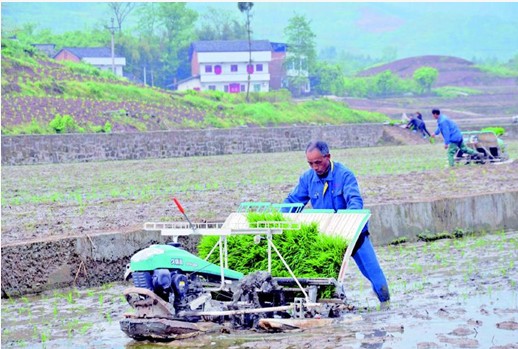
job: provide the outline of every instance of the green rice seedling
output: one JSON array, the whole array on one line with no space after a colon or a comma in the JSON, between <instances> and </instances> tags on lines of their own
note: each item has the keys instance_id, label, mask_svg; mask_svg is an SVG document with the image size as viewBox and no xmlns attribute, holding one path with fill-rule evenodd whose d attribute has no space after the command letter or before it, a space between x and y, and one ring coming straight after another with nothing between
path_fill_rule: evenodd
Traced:
<instances>
[{"instance_id":1,"label":"green rice seedling","mask_svg":"<svg viewBox=\"0 0 518 349\"><path fill-rule=\"evenodd\" d=\"M337 277L347 245L344 239L325 235L318 233L317 224L302 224L300 230L286 230L281 234L272 236L273 242L296 276L301 277ZM246 274L260 270L268 270L267 247L265 243L255 245L253 236L246 235L244 236L231 236L227 239L229 254L229 268L239 271ZM284 216L280 213L262 213L250 212L247 217L249 223L269 221L285 221ZM218 237L212 236L204 236L200 241L198 248L200 256L204 259L217 241ZM281 260L275 256L272 260L272 276L290 276ZM218 263L219 256L212 255L209 260L214 263Z\"/></svg>"},{"instance_id":2,"label":"green rice seedling","mask_svg":"<svg viewBox=\"0 0 518 349\"><path fill-rule=\"evenodd\" d=\"M19 315L27 314L28 317L32 317L32 312L30 307L28 306L24 307L18 307L17 310Z\"/></svg>"},{"instance_id":3,"label":"green rice seedling","mask_svg":"<svg viewBox=\"0 0 518 349\"><path fill-rule=\"evenodd\" d=\"M68 303L71 304L75 303L75 301L73 291L69 291L66 295L65 293L65 298Z\"/></svg>"},{"instance_id":4,"label":"green rice seedling","mask_svg":"<svg viewBox=\"0 0 518 349\"><path fill-rule=\"evenodd\" d=\"M104 319L105 317L109 324L113 323L112 322L112 318L110 313L108 312L107 311L104 315Z\"/></svg>"},{"instance_id":5,"label":"green rice seedling","mask_svg":"<svg viewBox=\"0 0 518 349\"><path fill-rule=\"evenodd\" d=\"M419 292L424 290L424 283L422 282L418 282L414 284L414 289Z\"/></svg>"},{"instance_id":6,"label":"green rice seedling","mask_svg":"<svg viewBox=\"0 0 518 349\"><path fill-rule=\"evenodd\" d=\"M57 318L59 311L57 304L58 303L54 303L53 306L53 314L54 318Z\"/></svg>"},{"instance_id":7,"label":"green rice seedling","mask_svg":"<svg viewBox=\"0 0 518 349\"><path fill-rule=\"evenodd\" d=\"M49 341L50 337L50 331L48 330L44 330L40 332L40 339L43 344L44 344Z\"/></svg>"},{"instance_id":8,"label":"green rice seedling","mask_svg":"<svg viewBox=\"0 0 518 349\"><path fill-rule=\"evenodd\" d=\"M113 288L113 284L111 283L105 283L107 284L103 284L101 287L102 290L105 291Z\"/></svg>"},{"instance_id":9,"label":"green rice seedling","mask_svg":"<svg viewBox=\"0 0 518 349\"><path fill-rule=\"evenodd\" d=\"M411 266L414 272L421 273L423 272L423 265L417 263L413 263L409 266Z\"/></svg>"},{"instance_id":10,"label":"green rice seedling","mask_svg":"<svg viewBox=\"0 0 518 349\"><path fill-rule=\"evenodd\" d=\"M93 323L89 322L84 324L80 327L79 332L82 336L83 335L87 333L89 329L93 327Z\"/></svg>"}]
</instances>

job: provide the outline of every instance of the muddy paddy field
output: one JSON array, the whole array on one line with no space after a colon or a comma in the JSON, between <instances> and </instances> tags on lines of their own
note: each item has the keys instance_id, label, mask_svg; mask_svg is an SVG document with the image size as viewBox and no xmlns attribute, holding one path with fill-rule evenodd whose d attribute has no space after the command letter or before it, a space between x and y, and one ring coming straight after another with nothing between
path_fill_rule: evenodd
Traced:
<instances>
[{"instance_id":1,"label":"muddy paddy field","mask_svg":"<svg viewBox=\"0 0 518 349\"><path fill-rule=\"evenodd\" d=\"M347 279L348 302L355 307L343 320L330 327L301 332L274 334L254 332L209 333L190 339L165 344L137 343L120 332L118 321L129 308L121 293L127 284L120 282L93 289L66 289L13 299L2 299L2 347L51 348L148 348L152 347L263 348L518 348L518 231L488 233L478 233L460 238L384 246L374 244L391 289L392 301L389 309L380 309L376 298L353 262L350 267ZM281 202L307 165L302 152L97 163L2 167L2 245L27 241L137 229L146 221L180 221L184 219L171 202L173 196L179 197L192 221L223 220L243 201ZM332 150L333 158L346 164L357 174L366 205L415 201L518 190L518 162L499 165L464 166L453 169L446 168L446 153L440 144L421 144L408 146L391 146L363 149ZM510 158L518 159L518 141L508 141Z\"/></svg>"},{"instance_id":2,"label":"muddy paddy field","mask_svg":"<svg viewBox=\"0 0 518 349\"><path fill-rule=\"evenodd\" d=\"M352 262L347 278L348 302L355 307L344 319L329 327L289 333L239 332L202 334L196 337L163 344L133 341L120 331L118 321L129 308L122 295L122 290L128 285L121 283L111 284L101 288L80 290L60 290L37 296L2 301L2 348L227 348L423 348L480 348L505 349L518 348L518 232L501 232L491 234L470 236L458 239L450 239L377 247L377 253L390 285L392 299L390 309L380 310L378 302L366 281Z\"/></svg>"}]
</instances>

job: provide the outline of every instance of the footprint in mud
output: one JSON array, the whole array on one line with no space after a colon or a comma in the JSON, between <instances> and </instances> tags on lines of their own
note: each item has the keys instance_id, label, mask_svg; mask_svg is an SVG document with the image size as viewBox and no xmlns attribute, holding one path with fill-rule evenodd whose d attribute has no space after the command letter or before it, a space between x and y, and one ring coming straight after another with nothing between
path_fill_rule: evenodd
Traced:
<instances>
[{"instance_id":1,"label":"footprint in mud","mask_svg":"<svg viewBox=\"0 0 518 349\"><path fill-rule=\"evenodd\" d=\"M444 335L438 334L437 336L440 342L445 343L451 344L457 348L479 348L479 343L477 340L469 338L454 338L448 337Z\"/></svg>"},{"instance_id":2,"label":"footprint in mud","mask_svg":"<svg viewBox=\"0 0 518 349\"><path fill-rule=\"evenodd\" d=\"M434 349L439 348L439 345L433 342L420 342L422 343L417 343L416 349Z\"/></svg>"},{"instance_id":3,"label":"footprint in mud","mask_svg":"<svg viewBox=\"0 0 518 349\"><path fill-rule=\"evenodd\" d=\"M460 327L455 329L451 332L447 335L460 336L458 337L467 336L475 333L476 332L472 330L464 327Z\"/></svg>"},{"instance_id":4,"label":"footprint in mud","mask_svg":"<svg viewBox=\"0 0 518 349\"><path fill-rule=\"evenodd\" d=\"M506 321L498 323L497 323L496 327L500 329L509 330L518 330L518 323L514 321Z\"/></svg>"}]
</instances>

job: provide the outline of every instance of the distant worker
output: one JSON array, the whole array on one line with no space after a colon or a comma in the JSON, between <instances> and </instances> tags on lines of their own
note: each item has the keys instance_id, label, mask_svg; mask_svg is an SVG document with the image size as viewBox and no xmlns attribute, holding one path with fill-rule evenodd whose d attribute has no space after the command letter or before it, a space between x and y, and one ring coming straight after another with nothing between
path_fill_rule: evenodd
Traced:
<instances>
[{"instance_id":1,"label":"distant worker","mask_svg":"<svg viewBox=\"0 0 518 349\"><path fill-rule=\"evenodd\" d=\"M433 109L432 112L433 117L437 120L438 127L434 133L431 137L433 138L440 133L444 139L444 147L448 150L447 155L450 168L454 166L454 157L458 149L465 153L472 155L478 155L481 159L484 155L466 146L463 141L463 137L461 132L459 128L455 122L449 119L446 115L442 114L439 109Z\"/></svg>"},{"instance_id":2,"label":"distant worker","mask_svg":"<svg viewBox=\"0 0 518 349\"><path fill-rule=\"evenodd\" d=\"M431 135L427 129L426 126L425 122L424 122L422 114L418 111L416 114L417 119L421 120L422 122L420 131L421 131L423 135L423 139L424 138L426 134L429 137L431 137Z\"/></svg>"},{"instance_id":3,"label":"distant worker","mask_svg":"<svg viewBox=\"0 0 518 349\"><path fill-rule=\"evenodd\" d=\"M430 137L430 133L427 131L425 123L422 118L422 115L418 112L417 111L416 116L413 116L406 126L406 128L408 128L414 131L415 132L420 132L423 138Z\"/></svg>"},{"instance_id":4,"label":"distant worker","mask_svg":"<svg viewBox=\"0 0 518 349\"><path fill-rule=\"evenodd\" d=\"M327 143L323 141L313 141L308 144L305 152L307 161L311 169L302 174L297 185L285 199L283 203L301 203L305 205L310 201L313 209L332 209L336 211L342 209L363 209L363 201L356 178L352 171L341 163L332 161ZM352 252L352 256L361 272L371 283L374 291L382 304L387 306L390 299L387 281L377 259L374 249L369 239L368 223L366 224L361 233Z\"/></svg>"}]
</instances>

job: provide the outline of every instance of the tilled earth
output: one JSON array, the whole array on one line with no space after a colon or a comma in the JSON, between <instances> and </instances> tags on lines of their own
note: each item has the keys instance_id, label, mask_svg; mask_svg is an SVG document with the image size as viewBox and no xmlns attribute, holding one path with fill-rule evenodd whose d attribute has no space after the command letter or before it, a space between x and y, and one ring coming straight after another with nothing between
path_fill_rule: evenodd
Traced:
<instances>
[{"instance_id":1,"label":"tilled earth","mask_svg":"<svg viewBox=\"0 0 518 349\"><path fill-rule=\"evenodd\" d=\"M382 311L368 284L353 262L348 272L347 287L348 298L355 310L343 321L329 327L300 332L269 334L251 332L211 333L189 340L170 343L165 347L200 348L443 348L517 349L518 327L518 237L516 232L469 236L461 239L411 243L395 246L376 246L377 254L389 282L392 301L390 309ZM192 221L223 220L243 201L281 202L306 166L302 153L295 152L280 154L253 154L234 156L98 163L2 167L2 244L101 232L140 229L143 222L150 220L185 220L170 200L174 195L179 198ZM518 163L466 166L446 168L445 151L439 143L432 147L416 138L412 146L389 146L366 149L333 150L333 157L351 167L357 174L366 205L415 201L518 190ZM148 348L156 345L136 343L120 332L118 321L129 308L121 295L127 284L115 284L88 290L59 290L46 294L2 301L2 347L55 348ZM516 144L511 142L511 158L516 157Z\"/></svg>"},{"instance_id":2,"label":"tilled earth","mask_svg":"<svg viewBox=\"0 0 518 349\"><path fill-rule=\"evenodd\" d=\"M145 221L181 221L185 220L171 200L174 195L178 197L191 221L222 221L243 202L256 201L281 202L296 183L298 176L307 166L300 152L259 154L154 160L2 167L2 245L43 239L140 229ZM442 198L513 191L518 190L518 161L502 164L459 166L453 169L446 168L446 154L441 145L418 144L422 139L416 138L416 145L379 147L366 149L348 149L331 151L335 160L343 162L354 170L360 184L366 207L377 204L430 200ZM405 167L417 168L421 171L407 171Z\"/></svg>"}]
</instances>

